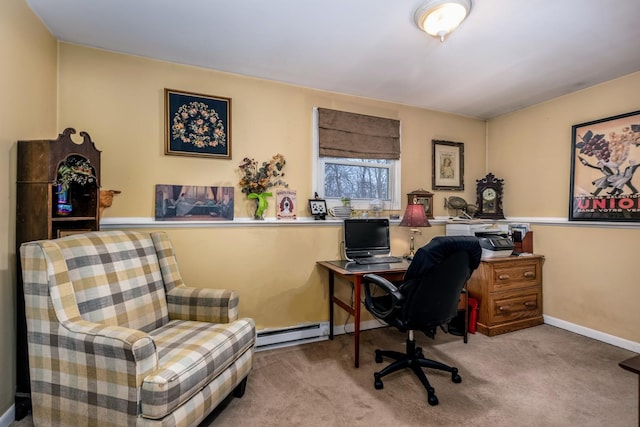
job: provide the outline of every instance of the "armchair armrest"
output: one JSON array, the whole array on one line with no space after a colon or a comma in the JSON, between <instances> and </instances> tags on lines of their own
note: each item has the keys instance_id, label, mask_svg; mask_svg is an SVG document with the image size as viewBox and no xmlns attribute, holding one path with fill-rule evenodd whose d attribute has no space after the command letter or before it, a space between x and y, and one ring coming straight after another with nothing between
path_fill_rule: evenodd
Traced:
<instances>
[{"instance_id":1,"label":"armchair armrest","mask_svg":"<svg viewBox=\"0 0 640 427\"><path fill-rule=\"evenodd\" d=\"M168 310L170 319L188 320L215 323L229 323L238 319L238 310L239 296L234 290L200 288L188 287L181 285L170 290L167 294Z\"/></svg>"},{"instance_id":2,"label":"armchair armrest","mask_svg":"<svg viewBox=\"0 0 640 427\"><path fill-rule=\"evenodd\" d=\"M61 386L73 388L86 382L90 392L95 394L98 405L109 405L116 401L127 403L135 415L138 397L144 378L158 369L158 356L153 338L144 332L123 327L100 324L76 318L60 323L56 333L59 343L54 350L50 349L53 343L41 344L30 344L30 352L38 349L56 359L56 363L42 362L43 358L36 355L30 355L30 363L34 364L36 375L35 381L44 383L48 382L53 368Z\"/></svg>"},{"instance_id":3,"label":"armchair armrest","mask_svg":"<svg viewBox=\"0 0 640 427\"><path fill-rule=\"evenodd\" d=\"M140 361L151 356L156 356L156 347L153 338L146 333L142 331L119 326L101 324L79 319L75 319L62 322L63 330L67 331L66 338L84 343L91 341L93 348L93 354L99 356L105 356L114 357L114 349L121 349L117 351L120 352L130 353L132 357L122 355L122 359L129 359L135 361ZM80 348L84 347L83 343Z\"/></svg>"},{"instance_id":4,"label":"armchair armrest","mask_svg":"<svg viewBox=\"0 0 640 427\"><path fill-rule=\"evenodd\" d=\"M399 302L403 301L403 295L399 292L398 288L385 278L374 274L368 274L363 276L363 284L365 295L365 307L375 316L384 320L397 308ZM386 293L379 297L374 297L373 294L372 285L382 289ZM384 300L382 304L381 299Z\"/></svg>"}]
</instances>

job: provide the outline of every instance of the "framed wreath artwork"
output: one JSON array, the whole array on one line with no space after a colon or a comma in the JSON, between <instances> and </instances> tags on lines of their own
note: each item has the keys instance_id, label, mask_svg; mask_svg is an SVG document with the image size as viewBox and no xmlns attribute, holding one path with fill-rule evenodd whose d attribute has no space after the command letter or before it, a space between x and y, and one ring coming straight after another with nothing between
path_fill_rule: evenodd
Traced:
<instances>
[{"instance_id":1,"label":"framed wreath artwork","mask_svg":"<svg viewBox=\"0 0 640 427\"><path fill-rule=\"evenodd\" d=\"M231 159L231 99L229 98L190 93L165 88L165 154L170 155L205 157Z\"/></svg>"}]
</instances>

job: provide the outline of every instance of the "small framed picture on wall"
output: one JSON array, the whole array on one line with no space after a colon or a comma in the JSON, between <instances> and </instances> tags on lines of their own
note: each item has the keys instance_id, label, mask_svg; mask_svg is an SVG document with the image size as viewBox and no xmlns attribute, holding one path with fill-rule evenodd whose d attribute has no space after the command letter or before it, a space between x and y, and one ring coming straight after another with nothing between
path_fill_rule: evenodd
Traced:
<instances>
[{"instance_id":1,"label":"small framed picture on wall","mask_svg":"<svg viewBox=\"0 0 640 427\"><path fill-rule=\"evenodd\" d=\"M432 188L435 190L449 190L464 191L464 143L438 140L432 140Z\"/></svg>"}]
</instances>

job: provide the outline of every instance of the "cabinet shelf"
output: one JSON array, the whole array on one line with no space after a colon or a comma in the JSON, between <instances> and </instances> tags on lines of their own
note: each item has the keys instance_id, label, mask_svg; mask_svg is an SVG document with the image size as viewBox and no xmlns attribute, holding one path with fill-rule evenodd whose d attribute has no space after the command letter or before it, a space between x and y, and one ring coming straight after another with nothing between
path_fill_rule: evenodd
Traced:
<instances>
[{"instance_id":1,"label":"cabinet shelf","mask_svg":"<svg viewBox=\"0 0 640 427\"><path fill-rule=\"evenodd\" d=\"M92 221L96 220L96 216L84 216L80 217L76 216L69 216L65 217L54 217L52 218L52 222L67 222L86 221Z\"/></svg>"}]
</instances>

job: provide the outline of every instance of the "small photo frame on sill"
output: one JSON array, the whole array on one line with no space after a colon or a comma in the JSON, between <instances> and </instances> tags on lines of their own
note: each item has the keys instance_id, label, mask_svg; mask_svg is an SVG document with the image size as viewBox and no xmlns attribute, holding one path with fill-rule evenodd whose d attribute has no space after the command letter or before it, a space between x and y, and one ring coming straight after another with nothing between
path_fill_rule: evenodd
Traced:
<instances>
[{"instance_id":1,"label":"small photo frame on sill","mask_svg":"<svg viewBox=\"0 0 640 427\"><path fill-rule=\"evenodd\" d=\"M165 155L172 155L231 159L231 98L191 93L169 89L165 89Z\"/></svg>"},{"instance_id":2,"label":"small photo frame on sill","mask_svg":"<svg viewBox=\"0 0 640 427\"><path fill-rule=\"evenodd\" d=\"M445 190L464 191L464 143L438 140L432 140L432 188L435 190Z\"/></svg>"},{"instance_id":3,"label":"small photo frame on sill","mask_svg":"<svg viewBox=\"0 0 640 427\"><path fill-rule=\"evenodd\" d=\"M325 220L327 213L327 208L326 201L321 199L309 199L309 208L310 212L314 218L314 219L319 220Z\"/></svg>"}]
</instances>

